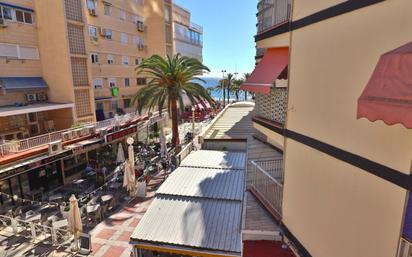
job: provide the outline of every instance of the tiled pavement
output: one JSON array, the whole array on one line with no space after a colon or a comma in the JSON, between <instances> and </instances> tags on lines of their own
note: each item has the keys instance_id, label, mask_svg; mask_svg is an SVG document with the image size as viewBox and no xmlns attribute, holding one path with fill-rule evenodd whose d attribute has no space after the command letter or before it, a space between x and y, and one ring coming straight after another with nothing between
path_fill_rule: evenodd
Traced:
<instances>
[{"instance_id":1,"label":"tiled pavement","mask_svg":"<svg viewBox=\"0 0 412 257\"><path fill-rule=\"evenodd\" d=\"M129 243L130 236L147 210L154 196L156 190L164 180L163 173L162 173L150 181L146 198L137 198L131 201L101 222L91 231L92 251L90 256L109 257L123 257L130 256L131 252L131 247ZM14 235L11 231L0 230L0 257L23 256L61 257L82 256L72 252L66 247L58 249L50 245L32 242L29 239Z\"/></svg>"},{"instance_id":2,"label":"tiled pavement","mask_svg":"<svg viewBox=\"0 0 412 257\"><path fill-rule=\"evenodd\" d=\"M156 190L163 180L163 174L159 174L156 178L151 180L148 187L147 198L137 198L127 204L120 210L110 216L100 223L90 232L92 236L92 251L91 256L106 257L112 257L116 256L123 257L130 256L131 252L131 247L129 244L130 237L136 227L151 203L153 199Z\"/></svg>"}]
</instances>

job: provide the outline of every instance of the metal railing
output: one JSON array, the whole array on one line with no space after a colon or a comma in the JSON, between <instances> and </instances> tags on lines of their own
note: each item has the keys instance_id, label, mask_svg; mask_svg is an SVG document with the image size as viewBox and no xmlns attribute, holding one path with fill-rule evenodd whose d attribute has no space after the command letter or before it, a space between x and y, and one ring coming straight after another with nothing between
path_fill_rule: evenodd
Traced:
<instances>
[{"instance_id":1,"label":"metal railing","mask_svg":"<svg viewBox=\"0 0 412 257\"><path fill-rule=\"evenodd\" d=\"M291 2L290 0L261 0L258 4L258 22L257 29L259 34L271 28L289 21L290 18Z\"/></svg>"},{"instance_id":2,"label":"metal railing","mask_svg":"<svg viewBox=\"0 0 412 257\"><path fill-rule=\"evenodd\" d=\"M60 140L63 140L63 133L77 130L80 128L90 127L95 127L96 131L101 130L107 129L115 126L119 126L141 116L136 112L134 113L130 113L110 119L101 121L94 123L88 123L78 127L54 132L38 136L20 140L10 141L0 144L0 157L20 152L47 145L52 142ZM91 131L85 130L82 134L82 136L86 136L91 135ZM158 112L153 114L152 118L159 116Z\"/></svg>"},{"instance_id":3,"label":"metal railing","mask_svg":"<svg viewBox=\"0 0 412 257\"><path fill-rule=\"evenodd\" d=\"M283 184L283 174L284 176L283 167L283 159L275 159L273 160L268 160L258 161L254 161L254 163L260 167L265 171L272 177L278 181L279 182Z\"/></svg>"},{"instance_id":4,"label":"metal railing","mask_svg":"<svg viewBox=\"0 0 412 257\"><path fill-rule=\"evenodd\" d=\"M282 213L283 187L282 182L276 179L272 174L279 175L279 171L283 173L283 170L278 168L278 160L273 160L275 161L259 162L259 163L266 166L269 170L269 172L267 171L256 162L251 160L251 165L248 167L249 171L250 178L248 187L252 188L255 192L259 194L266 204L274 210L281 215ZM281 177L283 178L283 174L279 176Z\"/></svg>"}]
</instances>

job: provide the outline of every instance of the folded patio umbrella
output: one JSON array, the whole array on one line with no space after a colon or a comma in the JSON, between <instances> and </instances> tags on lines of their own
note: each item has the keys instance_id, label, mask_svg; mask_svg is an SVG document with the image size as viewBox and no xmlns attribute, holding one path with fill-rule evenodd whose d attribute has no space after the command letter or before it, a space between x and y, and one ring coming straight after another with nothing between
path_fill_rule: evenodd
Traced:
<instances>
[{"instance_id":1,"label":"folded patio umbrella","mask_svg":"<svg viewBox=\"0 0 412 257\"><path fill-rule=\"evenodd\" d=\"M162 124L160 126L160 144L161 146L160 151L161 153L161 157L165 157L166 156L167 148L166 143L166 139L164 131L164 128Z\"/></svg>"},{"instance_id":2,"label":"folded patio umbrella","mask_svg":"<svg viewBox=\"0 0 412 257\"><path fill-rule=\"evenodd\" d=\"M134 173L135 165L134 150L132 145L129 145L128 149L128 153L129 163L131 169Z\"/></svg>"},{"instance_id":3,"label":"folded patio umbrella","mask_svg":"<svg viewBox=\"0 0 412 257\"><path fill-rule=\"evenodd\" d=\"M133 171L131 170L130 165L130 164L126 162L125 165L124 175L123 180L123 187L127 187L126 188L128 192L133 192L135 188L135 175Z\"/></svg>"},{"instance_id":4,"label":"folded patio umbrella","mask_svg":"<svg viewBox=\"0 0 412 257\"><path fill-rule=\"evenodd\" d=\"M119 143L118 148L117 154L116 163L121 163L125 162L125 159L123 147L121 143Z\"/></svg>"},{"instance_id":5,"label":"folded patio umbrella","mask_svg":"<svg viewBox=\"0 0 412 257\"><path fill-rule=\"evenodd\" d=\"M78 202L75 196L76 195L71 195L70 199L70 207L68 225L69 223L69 229L75 238L76 248L78 248L78 244L77 241L82 231L82 225L80 211L78 204Z\"/></svg>"}]
</instances>

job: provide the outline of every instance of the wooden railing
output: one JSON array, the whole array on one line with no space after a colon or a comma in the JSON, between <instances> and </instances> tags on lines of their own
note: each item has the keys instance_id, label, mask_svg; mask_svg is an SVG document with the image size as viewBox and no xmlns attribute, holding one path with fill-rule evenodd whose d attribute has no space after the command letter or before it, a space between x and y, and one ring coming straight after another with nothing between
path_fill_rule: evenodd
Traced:
<instances>
[{"instance_id":1,"label":"wooden railing","mask_svg":"<svg viewBox=\"0 0 412 257\"><path fill-rule=\"evenodd\" d=\"M282 214L283 187L283 185L281 181L276 178L283 178L283 174L282 161L280 160L273 160L270 161L258 162L268 168L268 172L255 161L251 161L251 165L249 165L248 169L249 176L248 187L253 190L254 193L258 194L259 198L264 201L264 205L266 205L276 212L281 216Z\"/></svg>"}]
</instances>

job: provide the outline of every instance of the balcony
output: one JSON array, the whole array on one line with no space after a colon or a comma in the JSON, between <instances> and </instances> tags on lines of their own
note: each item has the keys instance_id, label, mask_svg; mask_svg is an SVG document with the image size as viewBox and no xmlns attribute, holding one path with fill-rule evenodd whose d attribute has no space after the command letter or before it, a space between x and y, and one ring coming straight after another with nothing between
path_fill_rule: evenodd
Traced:
<instances>
[{"instance_id":1,"label":"balcony","mask_svg":"<svg viewBox=\"0 0 412 257\"><path fill-rule=\"evenodd\" d=\"M287 102L288 94L287 87L282 87L287 83L287 80L277 80L276 82L279 86L272 88L269 94L256 93L255 98L255 106L256 116L275 123L282 125L285 123L286 116L287 110ZM280 86L282 84L281 88Z\"/></svg>"},{"instance_id":2,"label":"balcony","mask_svg":"<svg viewBox=\"0 0 412 257\"><path fill-rule=\"evenodd\" d=\"M258 4L258 11L257 15L258 19L257 30L257 34L260 34L264 32L287 22L290 20L291 0L261 0Z\"/></svg>"},{"instance_id":3,"label":"balcony","mask_svg":"<svg viewBox=\"0 0 412 257\"><path fill-rule=\"evenodd\" d=\"M258 199L266 208L271 214L280 218L282 215L283 184L283 179L284 175L283 168L283 159L272 159L274 160L254 161L250 161L251 165L248 166L248 188Z\"/></svg>"}]
</instances>

